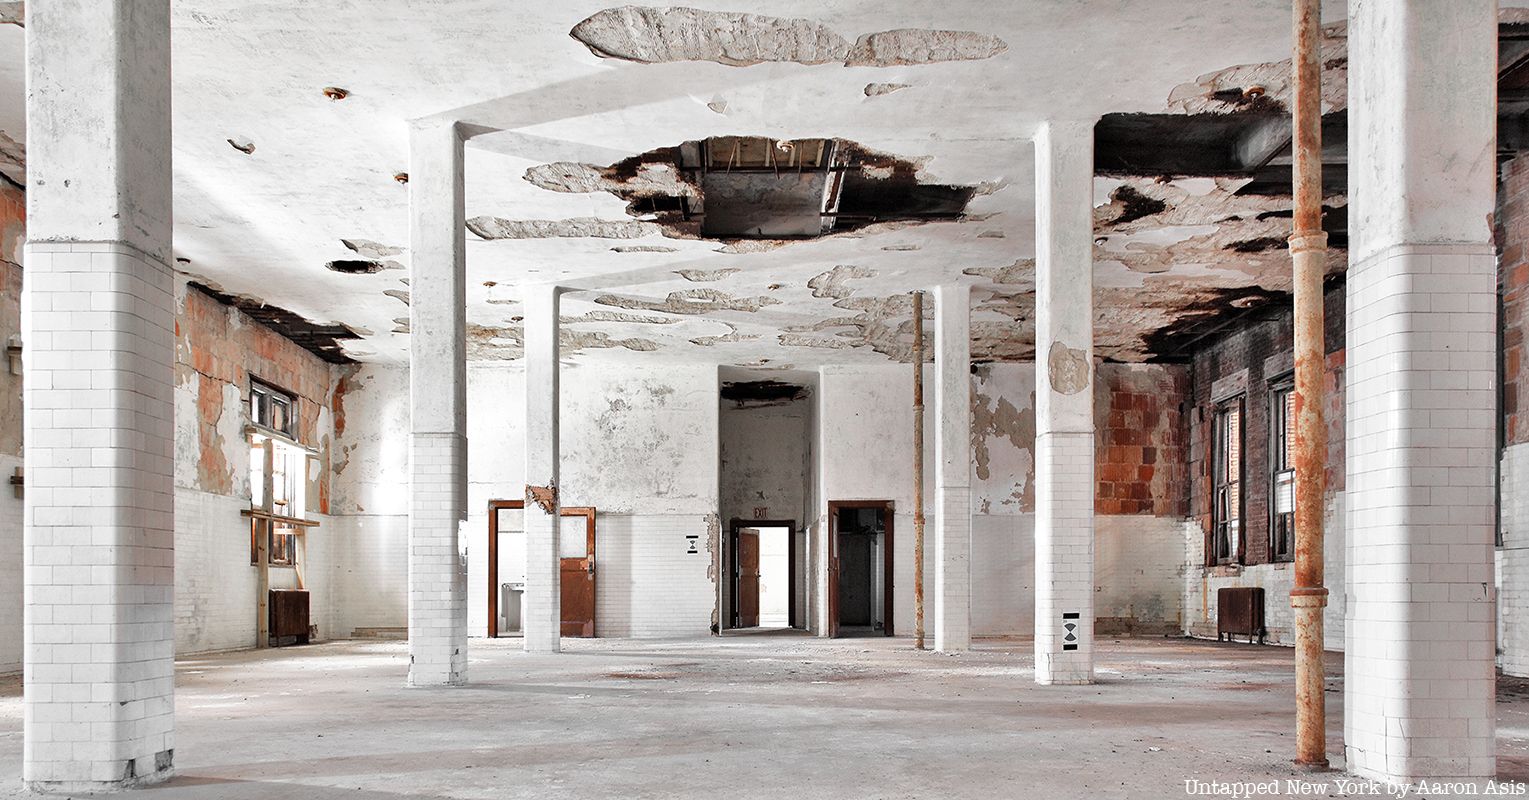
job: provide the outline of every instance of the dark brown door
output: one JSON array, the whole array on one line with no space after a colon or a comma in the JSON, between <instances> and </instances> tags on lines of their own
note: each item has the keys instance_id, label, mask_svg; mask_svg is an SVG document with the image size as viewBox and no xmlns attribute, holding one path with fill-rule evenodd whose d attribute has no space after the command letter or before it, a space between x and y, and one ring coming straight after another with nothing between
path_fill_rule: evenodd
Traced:
<instances>
[{"instance_id":1,"label":"dark brown door","mask_svg":"<svg viewBox=\"0 0 1529 800\"><path fill-rule=\"evenodd\" d=\"M757 627L759 623L759 586L760 570L759 563L760 547L758 530L745 530L738 532L738 572L737 579L739 628Z\"/></svg>"},{"instance_id":2,"label":"dark brown door","mask_svg":"<svg viewBox=\"0 0 1529 800\"><path fill-rule=\"evenodd\" d=\"M827 564L828 570L827 581L828 587L827 634L830 638L839 636L840 594L839 587L841 570L838 549L839 528L838 509L831 503L826 533L828 548Z\"/></svg>"},{"instance_id":3,"label":"dark brown door","mask_svg":"<svg viewBox=\"0 0 1529 800\"><path fill-rule=\"evenodd\" d=\"M567 637L580 637L591 638L595 636L595 582L596 513L594 508L562 508L561 513L564 518L583 518L584 524L580 526L564 524L561 533L560 552L561 635Z\"/></svg>"}]
</instances>

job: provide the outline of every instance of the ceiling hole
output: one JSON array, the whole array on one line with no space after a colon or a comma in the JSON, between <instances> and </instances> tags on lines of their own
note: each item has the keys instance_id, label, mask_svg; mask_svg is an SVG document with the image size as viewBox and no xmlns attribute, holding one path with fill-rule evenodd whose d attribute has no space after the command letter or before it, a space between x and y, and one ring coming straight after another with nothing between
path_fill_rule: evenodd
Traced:
<instances>
[{"instance_id":1,"label":"ceiling hole","mask_svg":"<svg viewBox=\"0 0 1529 800\"><path fill-rule=\"evenodd\" d=\"M371 274L381 271L386 268L382 262L373 260L357 259L342 259L329 262L325 265L327 269L344 274Z\"/></svg>"}]
</instances>

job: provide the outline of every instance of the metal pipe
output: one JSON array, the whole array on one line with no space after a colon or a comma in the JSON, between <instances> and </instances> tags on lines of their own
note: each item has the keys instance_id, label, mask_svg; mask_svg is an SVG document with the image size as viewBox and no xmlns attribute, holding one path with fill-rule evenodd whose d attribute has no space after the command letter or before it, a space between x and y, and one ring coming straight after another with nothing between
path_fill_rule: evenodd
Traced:
<instances>
[{"instance_id":1,"label":"metal pipe","mask_svg":"<svg viewBox=\"0 0 1529 800\"><path fill-rule=\"evenodd\" d=\"M913 391L914 451L913 461L914 481L914 589L915 646L919 650L925 649L924 604L924 541L925 525L924 502L924 428L923 373L924 354L923 345L923 293L917 291L912 294L914 387Z\"/></svg>"},{"instance_id":2,"label":"metal pipe","mask_svg":"<svg viewBox=\"0 0 1529 800\"><path fill-rule=\"evenodd\" d=\"M1321 148L1320 0L1293 0L1294 49L1293 156L1294 227L1289 242L1293 263L1295 384L1293 397L1294 431L1295 553L1294 586L1291 592L1296 648L1297 743L1296 766L1310 770L1327 770L1323 653L1324 637L1323 612L1327 602L1323 558L1324 539L1323 516L1327 454L1324 389L1325 360L1323 283L1326 258L1326 235L1321 228L1322 179Z\"/></svg>"}]
</instances>

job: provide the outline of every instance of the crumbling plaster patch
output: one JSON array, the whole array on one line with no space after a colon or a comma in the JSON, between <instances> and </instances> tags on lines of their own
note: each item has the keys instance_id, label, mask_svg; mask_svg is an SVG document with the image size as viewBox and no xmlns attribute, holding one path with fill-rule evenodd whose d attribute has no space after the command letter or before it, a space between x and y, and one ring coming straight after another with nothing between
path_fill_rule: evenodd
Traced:
<instances>
[{"instance_id":1,"label":"crumbling plaster patch","mask_svg":"<svg viewBox=\"0 0 1529 800\"><path fill-rule=\"evenodd\" d=\"M633 309L685 315L696 315L722 311L756 312L765 306L780 304L780 300L766 296L748 297L737 297L717 289L700 288L670 292L664 300L660 301L609 294L596 296L593 301L598 304Z\"/></svg>"},{"instance_id":2,"label":"crumbling plaster patch","mask_svg":"<svg viewBox=\"0 0 1529 800\"><path fill-rule=\"evenodd\" d=\"M812 291L812 297L841 299L849 297L854 291L846 284L853 279L867 279L876 277L877 271L866 267L847 265L839 265L810 279L807 285Z\"/></svg>"},{"instance_id":3,"label":"crumbling plaster patch","mask_svg":"<svg viewBox=\"0 0 1529 800\"><path fill-rule=\"evenodd\" d=\"M1241 112L1249 108L1282 109L1290 107L1293 94L1293 78L1290 58L1279 61L1239 65L1212 72L1174 88L1168 97L1168 109L1186 114L1207 113L1220 114ZM1347 25L1346 21L1323 26L1320 44L1322 113L1345 109L1347 102ZM1248 87L1259 87L1262 91L1261 98L1247 93Z\"/></svg>"},{"instance_id":4,"label":"crumbling plaster patch","mask_svg":"<svg viewBox=\"0 0 1529 800\"><path fill-rule=\"evenodd\" d=\"M467 229L484 240L564 238L634 239L664 234L664 229L657 224L638 220L607 220L589 217L554 220L513 220L489 216L479 216L466 220Z\"/></svg>"},{"instance_id":5,"label":"crumbling plaster patch","mask_svg":"<svg viewBox=\"0 0 1529 800\"><path fill-rule=\"evenodd\" d=\"M569 34L600 57L644 63L709 61L730 66L747 66L767 62L789 62L812 65L840 62L848 66L898 66L990 58L1007 50L1007 43L993 35L974 32L919 29L888 30L862 35L854 44L828 26L811 20L680 7L627 6L604 9L577 24Z\"/></svg>"},{"instance_id":6,"label":"crumbling plaster patch","mask_svg":"<svg viewBox=\"0 0 1529 800\"><path fill-rule=\"evenodd\" d=\"M1051 388L1064 395L1076 394L1088 386L1092 365L1085 350L1069 347L1061 341L1054 341L1048 351L1047 366L1048 381Z\"/></svg>"}]
</instances>

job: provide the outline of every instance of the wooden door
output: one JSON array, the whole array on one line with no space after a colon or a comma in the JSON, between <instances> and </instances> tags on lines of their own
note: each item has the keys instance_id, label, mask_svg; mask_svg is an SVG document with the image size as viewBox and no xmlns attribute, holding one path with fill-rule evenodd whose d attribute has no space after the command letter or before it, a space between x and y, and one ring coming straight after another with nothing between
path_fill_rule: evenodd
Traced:
<instances>
[{"instance_id":1,"label":"wooden door","mask_svg":"<svg viewBox=\"0 0 1529 800\"><path fill-rule=\"evenodd\" d=\"M591 638L595 636L596 562L596 509L571 507L560 509L563 518L560 534L560 593L561 597L560 632L562 636Z\"/></svg>"},{"instance_id":2,"label":"wooden door","mask_svg":"<svg viewBox=\"0 0 1529 800\"><path fill-rule=\"evenodd\" d=\"M838 508L831 502L826 533L827 539L827 582L828 586L827 599L827 634L830 638L838 636L839 630L840 600L839 584L841 570L839 560L838 545L839 531Z\"/></svg>"},{"instance_id":3,"label":"wooden door","mask_svg":"<svg viewBox=\"0 0 1529 800\"><path fill-rule=\"evenodd\" d=\"M738 626L744 628L757 627L759 623L760 536L758 530L746 529L739 531L737 545L738 571L737 575L738 615Z\"/></svg>"}]
</instances>

